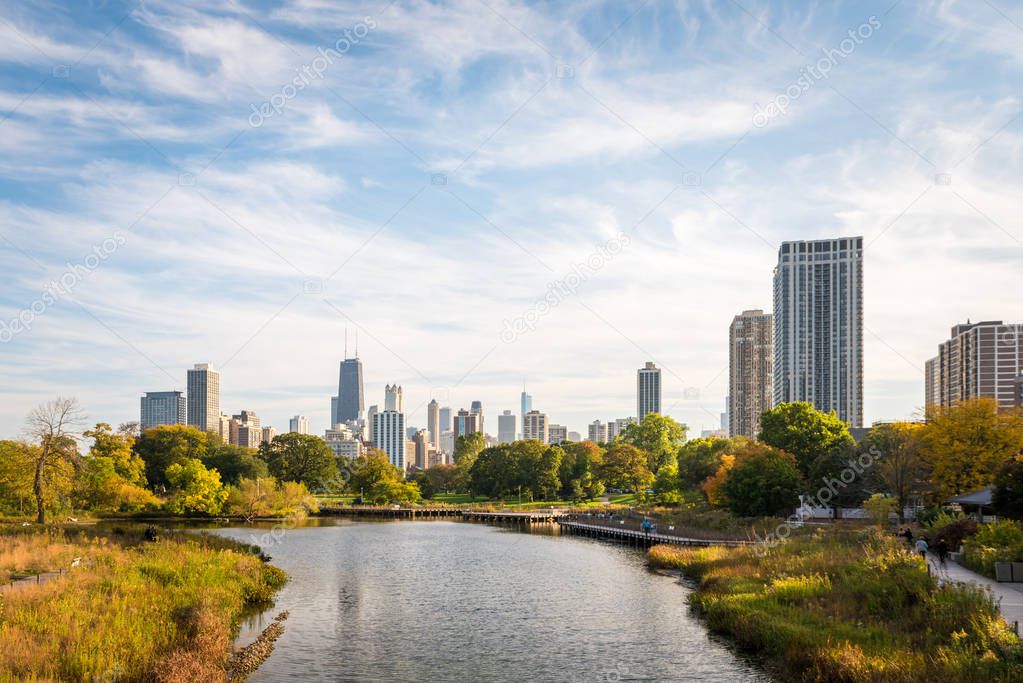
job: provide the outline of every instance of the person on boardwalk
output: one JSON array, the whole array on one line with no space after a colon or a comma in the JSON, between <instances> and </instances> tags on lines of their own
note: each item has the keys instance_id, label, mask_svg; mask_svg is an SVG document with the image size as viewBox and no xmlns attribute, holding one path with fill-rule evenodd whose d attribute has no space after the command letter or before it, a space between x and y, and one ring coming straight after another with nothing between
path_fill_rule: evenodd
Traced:
<instances>
[{"instance_id":1,"label":"person on boardwalk","mask_svg":"<svg viewBox=\"0 0 1023 683\"><path fill-rule=\"evenodd\" d=\"M944 538L939 538L935 545L935 551L938 557L940 566L945 568L946 564L946 559L949 553L949 548L947 543Z\"/></svg>"},{"instance_id":2,"label":"person on boardwalk","mask_svg":"<svg viewBox=\"0 0 1023 683\"><path fill-rule=\"evenodd\" d=\"M917 541L915 547L916 550L922 558L926 561L927 552L929 547L927 542L926 537L921 536Z\"/></svg>"},{"instance_id":3,"label":"person on boardwalk","mask_svg":"<svg viewBox=\"0 0 1023 683\"><path fill-rule=\"evenodd\" d=\"M649 519L644 519L641 526L645 535L649 536L651 532L652 524Z\"/></svg>"},{"instance_id":4,"label":"person on boardwalk","mask_svg":"<svg viewBox=\"0 0 1023 683\"><path fill-rule=\"evenodd\" d=\"M912 547L914 538L912 530L908 527L904 527L904 528L900 534L904 539L908 546Z\"/></svg>"}]
</instances>

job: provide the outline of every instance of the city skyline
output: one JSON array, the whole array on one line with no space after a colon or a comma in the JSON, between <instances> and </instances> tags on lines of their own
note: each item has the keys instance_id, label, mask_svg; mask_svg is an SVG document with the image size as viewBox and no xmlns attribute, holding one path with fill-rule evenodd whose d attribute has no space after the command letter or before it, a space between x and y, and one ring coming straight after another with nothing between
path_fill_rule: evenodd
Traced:
<instances>
[{"instance_id":1,"label":"city skyline","mask_svg":"<svg viewBox=\"0 0 1023 683\"><path fill-rule=\"evenodd\" d=\"M337 3L330 12L282 3L257 21L237 8L79 3L62 9L16 1L4 5L0 92L5 159L0 186L0 249L6 280L0 295L0 434L18 436L25 408L58 394L77 396L91 418L115 423L138 419L140 395L148 391L186 391L184 369L205 358L221 371L224 413L248 407L279 429L296 413L308 416L314 434L327 427L345 330L358 331L370 402L382 405L380 388L391 382L404 386L410 422L422 427L430 398L457 409L480 399L491 418L511 408L523 379L553 422L580 431L593 420L634 413L634 369L651 360L663 371L663 411L698 432L716 427L728 384L727 325L738 311L772 308L772 273L782 241L864 236L863 422L912 418L923 409L924 366L952 325L968 320L1023 320L1017 286L1023 229L1016 199L1023 160L1018 80L1023 64L1018 28L985 4L947 3L937 9L887 2L815 6L762 2L715 7L601 5L600 10L509 1L506 22L481 5L393 3L364 38L272 116L253 115L320 53L367 16L355 3ZM878 25L822 79L779 110L777 102L814 62L873 17ZM404 73L387 98L379 97L380 75ZM727 61L729 68L708 70L706 56ZM477 27L451 41L453 25ZM750 41L742 54L734 50L734 36ZM334 96L342 87L355 110Z\"/></svg>"}]
</instances>

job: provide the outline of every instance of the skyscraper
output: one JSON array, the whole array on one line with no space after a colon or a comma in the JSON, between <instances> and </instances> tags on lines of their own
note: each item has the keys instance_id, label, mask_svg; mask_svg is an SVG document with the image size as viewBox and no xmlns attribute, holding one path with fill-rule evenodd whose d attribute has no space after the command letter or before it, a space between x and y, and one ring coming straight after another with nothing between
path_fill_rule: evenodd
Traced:
<instances>
[{"instance_id":1,"label":"skyscraper","mask_svg":"<svg viewBox=\"0 0 1023 683\"><path fill-rule=\"evenodd\" d=\"M231 429L231 443L234 445L251 448L258 448L264 439L259 417L252 411L243 410L238 414L232 416Z\"/></svg>"},{"instance_id":2,"label":"skyscraper","mask_svg":"<svg viewBox=\"0 0 1023 683\"><path fill-rule=\"evenodd\" d=\"M441 436L447 431L452 431L452 425L453 411L451 407L442 407L439 412L440 434Z\"/></svg>"},{"instance_id":3,"label":"skyscraper","mask_svg":"<svg viewBox=\"0 0 1023 683\"><path fill-rule=\"evenodd\" d=\"M588 440L594 443L606 443L608 440L608 434L607 430L608 424L598 419L588 425Z\"/></svg>"},{"instance_id":4,"label":"skyscraper","mask_svg":"<svg viewBox=\"0 0 1023 683\"><path fill-rule=\"evenodd\" d=\"M289 419L289 431L292 433L305 434L309 434L309 421L305 416L297 415Z\"/></svg>"},{"instance_id":5,"label":"skyscraper","mask_svg":"<svg viewBox=\"0 0 1023 683\"><path fill-rule=\"evenodd\" d=\"M520 397L520 416L524 430L525 425L525 415L532 410L532 403L533 397L523 390Z\"/></svg>"},{"instance_id":6,"label":"skyscraper","mask_svg":"<svg viewBox=\"0 0 1023 683\"><path fill-rule=\"evenodd\" d=\"M340 363L339 378L339 386L335 412L332 419L335 424L361 421L364 405L363 367L356 351L356 358L347 358Z\"/></svg>"},{"instance_id":7,"label":"skyscraper","mask_svg":"<svg viewBox=\"0 0 1023 683\"><path fill-rule=\"evenodd\" d=\"M773 406L773 316L757 309L744 311L734 317L729 329L729 364L728 435L756 438L759 432L761 415Z\"/></svg>"},{"instance_id":8,"label":"skyscraper","mask_svg":"<svg viewBox=\"0 0 1023 683\"><path fill-rule=\"evenodd\" d=\"M484 424L484 420L482 402L478 400L471 401L470 412L471 413L477 416L477 423L478 431L483 432L485 431Z\"/></svg>"},{"instance_id":9,"label":"skyscraper","mask_svg":"<svg viewBox=\"0 0 1023 683\"><path fill-rule=\"evenodd\" d=\"M458 436L466 436L473 433L481 431L479 424L479 419L478 415L467 410L460 409L454 419L453 424L454 437L457 441Z\"/></svg>"},{"instance_id":10,"label":"skyscraper","mask_svg":"<svg viewBox=\"0 0 1023 683\"><path fill-rule=\"evenodd\" d=\"M440 411L439 403L434 399L427 405L427 428L429 445L435 448L439 448L439 441L441 432Z\"/></svg>"},{"instance_id":11,"label":"skyscraper","mask_svg":"<svg viewBox=\"0 0 1023 683\"><path fill-rule=\"evenodd\" d=\"M548 442L553 445L558 445L568 440L568 431L566 426L554 424L550 424L548 428Z\"/></svg>"},{"instance_id":12,"label":"skyscraper","mask_svg":"<svg viewBox=\"0 0 1023 683\"><path fill-rule=\"evenodd\" d=\"M640 421L649 413L655 413L660 414L661 410L662 387L661 382L661 370L657 368L653 362L646 362L645 367L638 370L637 375L637 416Z\"/></svg>"},{"instance_id":13,"label":"skyscraper","mask_svg":"<svg viewBox=\"0 0 1023 683\"><path fill-rule=\"evenodd\" d=\"M208 363L194 365L193 369L187 371L187 423L204 431L218 431L220 414L220 373L212 369L212 364Z\"/></svg>"},{"instance_id":14,"label":"skyscraper","mask_svg":"<svg viewBox=\"0 0 1023 683\"><path fill-rule=\"evenodd\" d=\"M405 416L400 412L392 410L385 410L374 415L374 446L386 453L391 464L404 472L407 466L406 455L407 439L405 431Z\"/></svg>"},{"instance_id":15,"label":"skyscraper","mask_svg":"<svg viewBox=\"0 0 1023 683\"><path fill-rule=\"evenodd\" d=\"M140 427L142 431L161 425L185 424L187 419L186 398L180 391L167 391L163 392L146 392L140 400Z\"/></svg>"},{"instance_id":16,"label":"skyscraper","mask_svg":"<svg viewBox=\"0 0 1023 683\"><path fill-rule=\"evenodd\" d=\"M505 410L502 414L498 416L498 440L500 444L508 444L514 442L516 438L516 417L511 410Z\"/></svg>"},{"instance_id":17,"label":"skyscraper","mask_svg":"<svg viewBox=\"0 0 1023 683\"><path fill-rule=\"evenodd\" d=\"M379 406L375 404L370 406L367 412L367 424L369 432L367 436L368 441L375 442L375 418L379 411Z\"/></svg>"},{"instance_id":18,"label":"skyscraper","mask_svg":"<svg viewBox=\"0 0 1023 683\"><path fill-rule=\"evenodd\" d=\"M403 390L401 386L397 385L387 385L385 388L385 397L384 410L399 412L403 412Z\"/></svg>"},{"instance_id":19,"label":"skyscraper","mask_svg":"<svg viewBox=\"0 0 1023 683\"><path fill-rule=\"evenodd\" d=\"M549 425L547 415L537 410L531 410L526 414L523 426L523 439L528 440L536 440L545 444L549 443Z\"/></svg>"},{"instance_id":20,"label":"skyscraper","mask_svg":"<svg viewBox=\"0 0 1023 683\"><path fill-rule=\"evenodd\" d=\"M927 407L935 406L952 407L963 401L982 397L996 399L1000 410L1015 408L1016 394L1016 383L1023 369L1023 324L1006 324L1001 321L988 321L973 323L969 322L953 326L949 339L939 346L939 355L927 363L926 379L929 383Z\"/></svg>"},{"instance_id":21,"label":"skyscraper","mask_svg":"<svg viewBox=\"0 0 1023 683\"><path fill-rule=\"evenodd\" d=\"M774 353L773 404L805 400L824 412L835 411L839 418L853 427L861 427L863 418L863 256L862 237L853 237L808 241L785 242L779 247L778 262L774 272Z\"/></svg>"}]
</instances>

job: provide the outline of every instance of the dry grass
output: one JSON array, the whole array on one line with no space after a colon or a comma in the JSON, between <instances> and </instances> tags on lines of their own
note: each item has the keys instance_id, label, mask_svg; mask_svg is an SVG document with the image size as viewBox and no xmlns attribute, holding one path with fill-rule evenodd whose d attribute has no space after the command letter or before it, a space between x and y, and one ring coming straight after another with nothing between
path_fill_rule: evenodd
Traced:
<instances>
[{"instance_id":1,"label":"dry grass","mask_svg":"<svg viewBox=\"0 0 1023 683\"><path fill-rule=\"evenodd\" d=\"M649 551L653 566L676 568L700 583L690 602L704 615L711 630L727 634L743 648L764 655L789 680L860 683L946 681L973 681L986 683L1023 680L1023 651L1017 638L1001 618L989 594L973 586L936 584L920 560L894 540L873 530L844 529L794 539L761 557L751 548L684 548L657 546Z\"/></svg>"},{"instance_id":2,"label":"dry grass","mask_svg":"<svg viewBox=\"0 0 1023 683\"><path fill-rule=\"evenodd\" d=\"M84 556L83 566L47 584L20 586L1 595L0 613L0 682L34 680L188 681L192 683L222 680L234 623L246 605L267 600L283 582L283 573L249 553L224 547L223 541L208 544L203 537L173 536L154 543L139 543L131 533L114 542L95 534L50 532L45 537L18 537L17 542L0 546L13 552L11 558L0 552L2 567L27 557L34 562L66 556Z\"/></svg>"}]
</instances>

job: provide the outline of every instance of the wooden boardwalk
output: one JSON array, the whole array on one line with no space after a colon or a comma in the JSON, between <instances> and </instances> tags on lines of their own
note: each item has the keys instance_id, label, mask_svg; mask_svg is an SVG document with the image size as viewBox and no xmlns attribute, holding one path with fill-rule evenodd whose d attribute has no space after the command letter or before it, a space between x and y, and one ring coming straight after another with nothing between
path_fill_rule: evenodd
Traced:
<instances>
[{"instance_id":1,"label":"wooden boardwalk","mask_svg":"<svg viewBox=\"0 0 1023 683\"><path fill-rule=\"evenodd\" d=\"M462 518L466 521L474 521L503 524L522 524L526 525L541 524L554 524L563 513L560 509L543 509L519 512L508 511L504 512L490 511L466 510L462 511Z\"/></svg>"},{"instance_id":2,"label":"wooden boardwalk","mask_svg":"<svg viewBox=\"0 0 1023 683\"><path fill-rule=\"evenodd\" d=\"M367 516L391 518L418 519L424 519L450 517L461 517L463 511L457 508L405 507L381 506L352 506L348 507L336 506L334 507L322 507L319 513L321 515L353 516Z\"/></svg>"},{"instance_id":3,"label":"wooden boardwalk","mask_svg":"<svg viewBox=\"0 0 1023 683\"><path fill-rule=\"evenodd\" d=\"M586 523L570 520L558 520L559 527L564 532L617 541L642 546L650 546L660 544L667 544L704 547L713 546L739 546L750 545L749 541L714 539L701 539L661 533L649 533L639 530L629 529L622 526Z\"/></svg>"}]
</instances>

